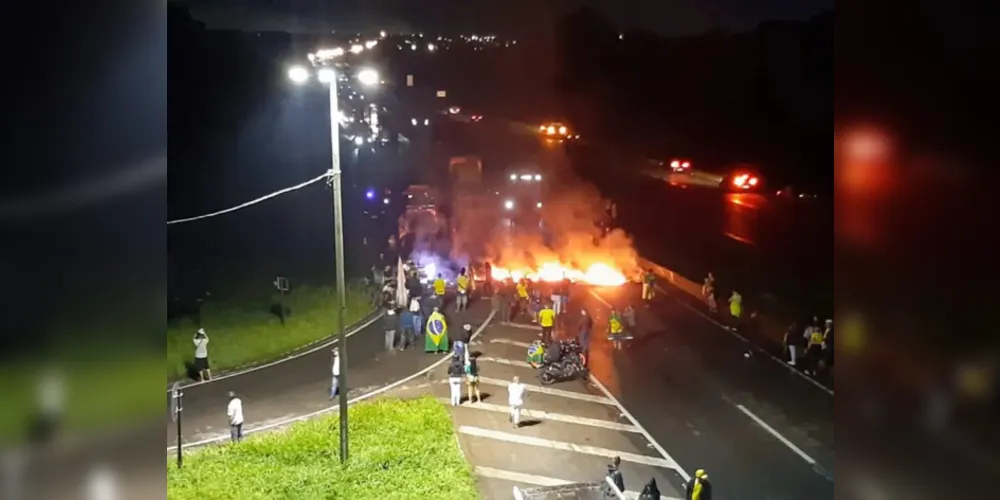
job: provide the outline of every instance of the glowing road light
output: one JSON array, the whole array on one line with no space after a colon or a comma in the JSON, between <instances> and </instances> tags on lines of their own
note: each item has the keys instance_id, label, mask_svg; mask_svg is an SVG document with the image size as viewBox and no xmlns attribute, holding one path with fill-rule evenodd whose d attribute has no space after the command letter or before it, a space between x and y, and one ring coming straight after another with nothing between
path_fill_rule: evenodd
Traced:
<instances>
[{"instance_id":1,"label":"glowing road light","mask_svg":"<svg viewBox=\"0 0 1000 500\"><path fill-rule=\"evenodd\" d=\"M542 208L543 204L542 202L538 202L537 204L536 202L536 208Z\"/></svg>"},{"instance_id":2,"label":"glowing road light","mask_svg":"<svg viewBox=\"0 0 1000 500\"><path fill-rule=\"evenodd\" d=\"M349 51L353 54L359 54L364 50L364 46L363 46L359 44L355 44L350 47Z\"/></svg>"},{"instance_id":3,"label":"glowing road light","mask_svg":"<svg viewBox=\"0 0 1000 500\"><path fill-rule=\"evenodd\" d=\"M364 139L361 137L355 137L354 139L354 143L355 145L360 147L361 146L364 144Z\"/></svg>"},{"instance_id":4,"label":"glowing road light","mask_svg":"<svg viewBox=\"0 0 1000 500\"><path fill-rule=\"evenodd\" d=\"M318 73L318 80L322 83L333 83L336 79L336 75L333 69L329 68L321 68Z\"/></svg>"},{"instance_id":5,"label":"glowing road light","mask_svg":"<svg viewBox=\"0 0 1000 500\"><path fill-rule=\"evenodd\" d=\"M388 205L390 202L389 198L384 198L383 200L383 204Z\"/></svg>"},{"instance_id":6,"label":"glowing road light","mask_svg":"<svg viewBox=\"0 0 1000 500\"><path fill-rule=\"evenodd\" d=\"M546 132L550 135L552 135L556 133L556 128L553 126L549 126L548 128L547 126Z\"/></svg>"},{"instance_id":7,"label":"glowing road light","mask_svg":"<svg viewBox=\"0 0 1000 500\"><path fill-rule=\"evenodd\" d=\"M433 52L436 50L436 46L432 43L427 44L427 48L429 52Z\"/></svg>"},{"instance_id":8,"label":"glowing road light","mask_svg":"<svg viewBox=\"0 0 1000 500\"><path fill-rule=\"evenodd\" d=\"M309 71L304 67L300 66L296 66L289 69L288 74L289 78L295 83L301 84L306 82L309 78Z\"/></svg>"},{"instance_id":9,"label":"glowing road light","mask_svg":"<svg viewBox=\"0 0 1000 500\"><path fill-rule=\"evenodd\" d=\"M535 182L536 181L540 181L542 180L542 176L540 174L536 174L534 177Z\"/></svg>"},{"instance_id":10,"label":"glowing road light","mask_svg":"<svg viewBox=\"0 0 1000 500\"><path fill-rule=\"evenodd\" d=\"M533 176L529 174L523 174L525 175L521 175L520 178L522 180L529 181L533 179Z\"/></svg>"},{"instance_id":11,"label":"glowing road light","mask_svg":"<svg viewBox=\"0 0 1000 500\"><path fill-rule=\"evenodd\" d=\"M413 118L412 117L411 122L413 126L417 126L418 122L419 121L415 118Z\"/></svg>"},{"instance_id":12,"label":"glowing road light","mask_svg":"<svg viewBox=\"0 0 1000 500\"><path fill-rule=\"evenodd\" d=\"M680 166L680 162L675 160L671 162L670 166L673 168L679 168Z\"/></svg>"},{"instance_id":13,"label":"glowing road light","mask_svg":"<svg viewBox=\"0 0 1000 500\"><path fill-rule=\"evenodd\" d=\"M376 70L368 68L361 70L358 74L358 79L363 85L373 86L378 84L380 80L379 74Z\"/></svg>"},{"instance_id":14,"label":"glowing road light","mask_svg":"<svg viewBox=\"0 0 1000 500\"><path fill-rule=\"evenodd\" d=\"M418 48L416 44L411 44L410 48L411 48L412 51L416 51Z\"/></svg>"},{"instance_id":15,"label":"glowing road light","mask_svg":"<svg viewBox=\"0 0 1000 500\"><path fill-rule=\"evenodd\" d=\"M567 129L565 126L561 126L558 131L560 135L561 134L564 135L567 133Z\"/></svg>"},{"instance_id":16,"label":"glowing road light","mask_svg":"<svg viewBox=\"0 0 1000 500\"><path fill-rule=\"evenodd\" d=\"M370 200L374 199L375 193L373 190L368 190L366 193L366 198Z\"/></svg>"},{"instance_id":17,"label":"glowing road light","mask_svg":"<svg viewBox=\"0 0 1000 500\"><path fill-rule=\"evenodd\" d=\"M425 126L429 126L429 119L424 119L424 124Z\"/></svg>"},{"instance_id":18,"label":"glowing road light","mask_svg":"<svg viewBox=\"0 0 1000 500\"><path fill-rule=\"evenodd\" d=\"M511 174L510 176L510 180L515 181L517 180L517 175L515 174Z\"/></svg>"},{"instance_id":19,"label":"glowing road light","mask_svg":"<svg viewBox=\"0 0 1000 500\"><path fill-rule=\"evenodd\" d=\"M367 41L365 44L365 48L368 49L373 49L378 43L378 41L374 40L370 40L372 41Z\"/></svg>"},{"instance_id":20,"label":"glowing road light","mask_svg":"<svg viewBox=\"0 0 1000 500\"><path fill-rule=\"evenodd\" d=\"M513 210L514 206L514 201L512 200L506 200L504 203L504 208L507 210Z\"/></svg>"},{"instance_id":21,"label":"glowing road light","mask_svg":"<svg viewBox=\"0 0 1000 500\"><path fill-rule=\"evenodd\" d=\"M379 35L381 39L382 37L383 39L387 37L387 35L386 31L382 30Z\"/></svg>"}]
</instances>

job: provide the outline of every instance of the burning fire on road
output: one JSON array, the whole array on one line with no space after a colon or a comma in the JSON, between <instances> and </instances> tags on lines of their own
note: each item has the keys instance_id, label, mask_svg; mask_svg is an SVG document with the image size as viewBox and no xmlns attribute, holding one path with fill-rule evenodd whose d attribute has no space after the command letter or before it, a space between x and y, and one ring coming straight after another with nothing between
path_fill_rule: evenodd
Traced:
<instances>
[{"instance_id":1,"label":"burning fire on road","mask_svg":"<svg viewBox=\"0 0 1000 500\"><path fill-rule=\"evenodd\" d=\"M499 267L492 268L492 278L499 281L508 280L518 281L525 279L534 282L547 282L552 283L567 279L575 283L581 283L599 286L620 286L630 282L624 274L612 266L604 263L595 263L582 270L555 262L545 262L536 269L522 268L511 269Z\"/></svg>"}]
</instances>

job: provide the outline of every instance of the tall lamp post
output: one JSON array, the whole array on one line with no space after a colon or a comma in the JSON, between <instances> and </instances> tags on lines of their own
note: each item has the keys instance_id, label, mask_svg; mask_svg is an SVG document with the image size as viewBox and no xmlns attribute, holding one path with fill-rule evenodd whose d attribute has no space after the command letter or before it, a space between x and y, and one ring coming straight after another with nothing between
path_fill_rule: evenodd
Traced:
<instances>
[{"instance_id":1,"label":"tall lamp post","mask_svg":"<svg viewBox=\"0 0 1000 500\"><path fill-rule=\"evenodd\" d=\"M332 49L310 54L309 59L313 66L312 71L304 66L296 66L289 69L288 76L293 82L299 84L306 84L310 82L314 73L319 83L327 85L329 90L329 110L332 153L331 158L331 182L334 205L336 275L337 297L339 306L338 325L338 347L340 359L340 368L338 381L340 426L340 459L343 464L348 460L348 429L347 370L348 365L347 342L344 321L346 310L343 223L342 184L342 172L340 162L340 148L339 133L340 115L338 97L338 74L334 67L336 60L344 55L343 49ZM363 86L376 86L380 80L379 75L374 69L362 69L357 74L357 79Z\"/></svg>"}]
</instances>

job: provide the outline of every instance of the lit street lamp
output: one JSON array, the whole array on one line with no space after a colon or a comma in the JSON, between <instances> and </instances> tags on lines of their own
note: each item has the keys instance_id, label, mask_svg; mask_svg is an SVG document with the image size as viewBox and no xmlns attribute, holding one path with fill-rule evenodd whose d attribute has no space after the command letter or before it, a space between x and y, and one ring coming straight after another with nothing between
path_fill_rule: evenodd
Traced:
<instances>
[{"instance_id":1,"label":"lit street lamp","mask_svg":"<svg viewBox=\"0 0 1000 500\"><path fill-rule=\"evenodd\" d=\"M335 58L343 55L343 49L333 49L310 54L309 59L313 66L319 83L329 86L329 115L331 135L331 183L334 203L336 277L336 282L339 308L338 327L338 346L340 361L339 381L340 447L340 459L345 464L348 458L348 417L347 384L346 375L348 370L347 341L344 323L346 311L343 222L342 187L342 171L340 163L340 140L339 127L342 115L339 110L338 95L337 74L331 64ZM311 79L311 72L305 67L297 66L290 69L288 75L290 80L298 84L305 84ZM367 86L376 85L380 81L378 72L372 69L362 69L357 76L360 83Z\"/></svg>"}]
</instances>

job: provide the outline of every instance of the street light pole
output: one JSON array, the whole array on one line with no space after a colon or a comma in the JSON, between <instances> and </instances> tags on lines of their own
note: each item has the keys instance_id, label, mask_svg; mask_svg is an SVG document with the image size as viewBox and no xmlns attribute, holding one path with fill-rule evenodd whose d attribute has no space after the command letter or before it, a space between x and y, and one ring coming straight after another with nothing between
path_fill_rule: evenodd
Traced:
<instances>
[{"instance_id":1,"label":"street light pole","mask_svg":"<svg viewBox=\"0 0 1000 500\"><path fill-rule=\"evenodd\" d=\"M342 174L340 160L338 85L338 80L335 76L329 83L330 119L332 158L331 182L334 205L336 274L337 299L339 307L338 321L338 349L340 353L340 368L338 377L340 429L340 459L343 464L348 461L348 414L347 381L346 377L348 361L344 320L346 312L346 303L343 225Z\"/></svg>"}]
</instances>

